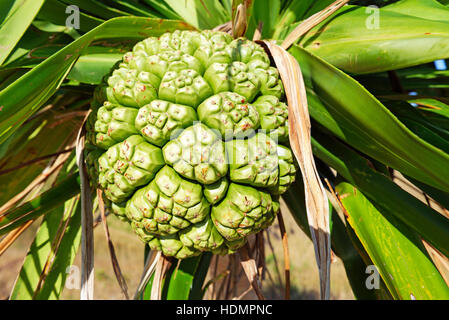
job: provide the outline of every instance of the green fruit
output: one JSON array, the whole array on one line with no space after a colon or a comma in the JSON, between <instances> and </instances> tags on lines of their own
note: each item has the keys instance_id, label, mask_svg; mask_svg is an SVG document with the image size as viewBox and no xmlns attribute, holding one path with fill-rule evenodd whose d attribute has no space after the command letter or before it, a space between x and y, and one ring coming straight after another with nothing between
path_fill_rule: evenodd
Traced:
<instances>
[{"instance_id":1,"label":"green fruit","mask_svg":"<svg viewBox=\"0 0 449 320\"><path fill-rule=\"evenodd\" d=\"M165 255L183 259L207 251L217 254L226 254L234 252L247 242L247 237L269 227L279 209L278 196L284 192L294 180L296 171L292 154L288 146L288 110L283 100L283 88L279 76L262 47L248 40L232 38L225 33L209 31L176 31L157 38L149 38L136 44L113 69L95 91L86 127L87 133L86 163L92 186L103 189L106 207L121 219L130 223L135 233L154 250L160 250Z\"/></svg>"}]
</instances>

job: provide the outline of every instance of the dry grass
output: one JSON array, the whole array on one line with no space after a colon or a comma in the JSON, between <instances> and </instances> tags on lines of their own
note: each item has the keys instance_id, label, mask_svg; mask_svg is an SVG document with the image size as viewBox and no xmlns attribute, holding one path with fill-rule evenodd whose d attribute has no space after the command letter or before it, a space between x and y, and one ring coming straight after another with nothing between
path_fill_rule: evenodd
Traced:
<instances>
[{"instance_id":1,"label":"dry grass","mask_svg":"<svg viewBox=\"0 0 449 320\"><path fill-rule=\"evenodd\" d=\"M291 260L291 267L292 299L319 299L319 286L318 275L312 243L296 225L291 216L285 213L284 217L288 235ZM143 258L144 246L132 232L129 226L114 217L109 217L108 219L112 241L114 242L118 260L129 289L129 295L133 295L137 287L143 268ZM113 272L103 228L100 226L95 229L95 299L124 299ZM26 253L39 222L34 224L0 258L0 298L4 299L8 297ZM278 228L275 224L270 230L270 236L276 253L274 256L266 243L267 267L275 281L270 281L269 277L265 277L263 284L263 291L267 298L276 299L283 299L283 285L279 285L275 264L276 257L280 271L283 282L283 257L282 244ZM331 273L331 299L354 299L342 263L339 259L335 259L332 264ZM62 295L62 299L79 299L80 290L72 289L65 289ZM75 259L74 265L80 266L80 254ZM253 299L254 295L250 292L243 299ZM249 285L242 278L242 286L243 290Z\"/></svg>"}]
</instances>

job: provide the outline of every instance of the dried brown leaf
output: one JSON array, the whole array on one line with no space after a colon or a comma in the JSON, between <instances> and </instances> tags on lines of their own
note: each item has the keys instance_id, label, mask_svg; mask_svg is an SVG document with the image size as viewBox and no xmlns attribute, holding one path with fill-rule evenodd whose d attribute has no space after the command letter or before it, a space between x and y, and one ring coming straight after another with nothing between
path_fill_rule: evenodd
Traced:
<instances>
[{"instance_id":1,"label":"dried brown leaf","mask_svg":"<svg viewBox=\"0 0 449 320\"><path fill-rule=\"evenodd\" d=\"M164 278L172 263L170 259L163 255L161 255L161 257L158 261L156 265L154 278L152 284L151 293L150 298L151 296L151 300L161 300L162 287L162 283Z\"/></svg>"},{"instance_id":2,"label":"dried brown leaf","mask_svg":"<svg viewBox=\"0 0 449 320\"><path fill-rule=\"evenodd\" d=\"M449 287L449 258L444 255L429 243L427 241L423 240L422 241L426 249L433 261L438 270L446 283Z\"/></svg>"},{"instance_id":3,"label":"dried brown leaf","mask_svg":"<svg viewBox=\"0 0 449 320\"><path fill-rule=\"evenodd\" d=\"M282 214L280 210L279 210L278 214L277 214L279 226L280 231L282 240L284 256L284 262L285 284L285 298L286 300L290 300L290 259L288 247L288 243L287 234Z\"/></svg>"},{"instance_id":4,"label":"dried brown leaf","mask_svg":"<svg viewBox=\"0 0 449 320\"><path fill-rule=\"evenodd\" d=\"M41 174L34 179L26 188L16 195L3 205L0 209L0 222L3 217L7 215L9 210L12 208L22 200L30 196L37 194L43 185L48 179L55 178L64 164L68 159L70 157L70 153L62 153L50 164L43 170ZM74 143L70 143L66 148L74 148Z\"/></svg>"},{"instance_id":5,"label":"dried brown leaf","mask_svg":"<svg viewBox=\"0 0 449 320\"><path fill-rule=\"evenodd\" d=\"M212 300L216 300L218 296L215 293L215 284L216 284L221 280L222 280L229 275L230 271L228 270L224 270L224 271L217 275L216 275L211 279L205 283L202 289L203 290L211 290L211 298Z\"/></svg>"},{"instance_id":6,"label":"dried brown leaf","mask_svg":"<svg viewBox=\"0 0 449 320\"><path fill-rule=\"evenodd\" d=\"M248 279L248 280L257 296L259 300L265 300L261 287L261 283L259 277L257 266L255 260L249 256L248 248L248 244L246 244L238 250L238 254L240 258L241 264Z\"/></svg>"},{"instance_id":7,"label":"dried brown leaf","mask_svg":"<svg viewBox=\"0 0 449 320\"><path fill-rule=\"evenodd\" d=\"M265 278L263 277L266 265L265 264L265 248L263 234L264 233L260 232L256 234L257 252L257 254L255 258L256 260L258 270L261 280L261 281Z\"/></svg>"},{"instance_id":8,"label":"dried brown leaf","mask_svg":"<svg viewBox=\"0 0 449 320\"><path fill-rule=\"evenodd\" d=\"M232 34L232 25L231 21L229 21L225 23L214 28L213 31L220 31L225 33Z\"/></svg>"},{"instance_id":9,"label":"dried brown leaf","mask_svg":"<svg viewBox=\"0 0 449 320\"><path fill-rule=\"evenodd\" d=\"M296 59L292 56L284 49L269 41L263 41L273 59L280 74L281 79L284 85L289 112L289 138L291 147L301 170L304 185L307 214L312 239L314 244L316 257L320 276L321 299L329 299L330 295L330 251L329 205L325 190L320 179L316 168L311 145L311 127L305 86L300 67Z\"/></svg>"},{"instance_id":10,"label":"dried brown leaf","mask_svg":"<svg viewBox=\"0 0 449 320\"><path fill-rule=\"evenodd\" d=\"M271 240L270 231L267 229L265 233L266 235L267 242L269 247L274 261L274 265L276 273L277 280L280 285L282 283L282 279L280 271L279 263L276 257L275 249ZM273 284L274 283L274 279L272 279Z\"/></svg>"},{"instance_id":11,"label":"dried brown leaf","mask_svg":"<svg viewBox=\"0 0 449 320\"><path fill-rule=\"evenodd\" d=\"M247 1L242 2L244 3L239 4L235 10L235 13L233 14L232 27L232 34L235 39L240 38L238 37L243 37L246 31L248 26L247 15L247 5L248 7Z\"/></svg>"},{"instance_id":12,"label":"dried brown leaf","mask_svg":"<svg viewBox=\"0 0 449 320\"><path fill-rule=\"evenodd\" d=\"M29 220L23 225L9 232L0 242L0 257L14 242L35 220Z\"/></svg>"},{"instance_id":13,"label":"dried brown leaf","mask_svg":"<svg viewBox=\"0 0 449 320\"><path fill-rule=\"evenodd\" d=\"M75 147L71 147L71 148L54 153L46 155L21 163L18 165L11 168L5 169L0 171L0 175L4 175L11 172L33 164L39 162L53 158L59 156L60 154L67 153L71 152L74 148Z\"/></svg>"},{"instance_id":14,"label":"dried brown leaf","mask_svg":"<svg viewBox=\"0 0 449 320\"><path fill-rule=\"evenodd\" d=\"M239 300L244 299L242 298L246 295L253 289L251 285L245 290L245 291L238 296L233 298L232 300Z\"/></svg>"},{"instance_id":15,"label":"dried brown leaf","mask_svg":"<svg viewBox=\"0 0 449 320\"><path fill-rule=\"evenodd\" d=\"M153 251L149 253L145 262L144 270L142 274L141 278L133 299L136 300L141 296L147 284L155 270L156 266L161 258L161 252L159 251L158 250L156 254L155 251Z\"/></svg>"},{"instance_id":16,"label":"dried brown leaf","mask_svg":"<svg viewBox=\"0 0 449 320\"><path fill-rule=\"evenodd\" d=\"M81 198L81 228L82 232L81 239L81 251L82 255L81 272L81 285L80 300L92 300L94 297L94 247L93 220L91 192L84 160L84 155L85 135L86 133L84 124L86 123L87 115L79 131L76 142L76 158L80 176Z\"/></svg>"},{"instance_id":17,"label":"dried brown leaf","mask_svg":"<svg viewBox=\"0 0 449 320\"><path fill-rule=\"evenodd\" d=\"M256 41L261 40L262 37L263 23L261 20L258 24L258 25L254 33L253 37L253 41Z\"/></svg>"},{"instance_id":18,"label":"dried brown leaf","mask_svg":"<svg viewBox=\"0 0 449 320\"><path fill-rule=\"evenodd\" d=\"M228 255L227 257L228 261L227 266L224 271L225 273L225 275L222 281L221 282L220 286L218 289L215 299L219 299L222 295L223 291L224 293L225 286L225 284L227 288L229 286L227 285L230 281L231 277L232 260L234 256L232 255ZM227 296L227 292L225 292L224 295L225 298Z\"/></svg>"}]
</instances>

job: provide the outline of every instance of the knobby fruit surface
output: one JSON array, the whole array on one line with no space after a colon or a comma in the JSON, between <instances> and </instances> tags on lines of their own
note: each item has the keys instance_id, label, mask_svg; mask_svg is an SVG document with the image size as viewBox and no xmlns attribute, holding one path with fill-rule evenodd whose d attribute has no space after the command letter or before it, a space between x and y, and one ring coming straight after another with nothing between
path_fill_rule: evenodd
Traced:
<instances>
[{"instance_id":1,"label":"knobby fruit surface","mask_svg":"<svg viewBox=\"0 0 449 320\"><path fill-rule=\"evenodd\" d=\"M208 251L218 254L232 253L246 243L247 237L268 227L273 221L279 208L278 198L295 179L296 167L292 153L288 145L288 109L284 101L283 87L277 69L270 65L269 57L260 45L245 39L233 39L225 33L210 31L177 31L143 40L135 45L111 71L95 91L87 124L86 165L92 184L103 190L107 207L121 219L130 223L136 234L153 249L162 251L165 255L183 259Z\"/></svg>"}]
</instances>

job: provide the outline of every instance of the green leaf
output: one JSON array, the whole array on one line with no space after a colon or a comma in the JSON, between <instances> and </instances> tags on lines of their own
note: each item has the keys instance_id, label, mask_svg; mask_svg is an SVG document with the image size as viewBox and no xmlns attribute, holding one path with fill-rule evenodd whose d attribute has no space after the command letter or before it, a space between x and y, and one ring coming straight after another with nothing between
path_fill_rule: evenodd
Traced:
<instances>
[{"instance_id":1,"label":"green leaf","mask_svg":"<svg viewBox=\"0 0 449 320\"><path fill-rule=\"evenodd\" d=\"M435 99L412 99L411 102L413 102L419 105L418 108L420 110L438 114L449 119L449 105Z\"/></svg>"},{"instance_id":2,"label":"green leaf","mask_svg":"<svg viewBox=\"0 0 449 320\"><path fill-rule=\"evenodd\" d=\"M434 124L443 128L447 131L449 131L449 105L437 100L433 99L414 99L409 101L419 105L417 109L421 112L419 113L424 116L426 120Z\"/></svg>"},{"instance_id":3,"label":"green leaf","mask_svg":"<svg viewBox=\"0 0 449 320\"><path fill-rule=\"evenodd\" d=\"M254 1L252 14L249 21L248 29L246 35L248 38L252 38L254 32L258 26L259 22L263 22L262 33L262 39L266 39L271 38L274 32L278 19L280 11L280 0L265 0L261 1Z\"/></svg>"},{"instance_id":4,"label":"green leaf","mask_svg":"<svg viewBox=\"0 0 449 320\"><path fill-rule=\"evenodd\" d=\"M0 78L1 76L0 85L0 91L4 89L25 74L28 70L24 69L12 69L10 70L0 71Z\"/></svg>"},{"instance_id":5,"label":"green leaf","mask_svg":"<svg viewBox=\"0 0 449 320\"><path fill-rule=\"evenodd\" d=\"M124 11L132 15L136 16L140 16L158 18L162 18L162 16L158 15L156 11L151 10L147 7L141 4L136 1L124 0L104 0L105 3L122 11Z\"/></svg>"},{"instance_id":6,"label":"green leaf","mask_svg":"<svg viewBox=\"0 0 449 320\"><path fill-rule=\"evenodd\" d=\"M155 273L153 272L140 297L138 298L141 300L150 300L151 295L151 291L152 285L154 279L154 275ZM150 246L146 245L144 247L144 260L145 262L148 258L148 256L151 252Z\"/></svg>"},{"instance_id":7,"label":"green leaf","mask_svg":"<svg viewBox=\"0 0 449 320\"><path fill-rule=\"evenodd\" d=\"M0 66L5 60L12 51L35 17L45 0L2 0L3 2L0 7L0 17L2 17L0 27Z\"/></svg>"},{"instance_id":8,"label":"green leaf","mask_svg":"<svg viewBox=\"0 0 449 320\"><path fill-rule=\"evenodd\" d=\"M389 110L393 112L407 127L424 140L439 148L449 154L449 131L446 130L438 126L439 124L432 121L423 115L419 107L417 108L413 107L409 102L401 101L388 101ZM415 100L409 100L410 102Z\"/></svg>"},{"instance_id":9,"label":"green leaf","mask_svg":"<svg viewBox=\"0 0 449 320\"><path fill-rule=\"evenodd\" d=\"M8 57L8 58L0 68L1 69L9 69L21 67L32 67L40 63L44 59L51 55L73 40L71 37L63 33L67 29L64 27L56 32L44 32L33 25L38 24L43 25L35 21L26 32L16 46L14 50Z\"/></svg>"},{"instance_id":10,"label":"green leaf","mask_svg":"<svg viewBox=\"0 0 449 320\"><path fill-rule=\"evenodd\" d=\"M164 1L156 0L143 0L143 2L150 6L152 8L157 11L166 18L169 19L181 19L181 17L167 5Z\"/></svg>"},{"instance_id":11,"label":"green leaf","mask_svg":"<svg viewBox=\"0 0 449 320\"><path fill-rule=\"evenodd\" d=\"M63 25L58 25L46 20L43 20L35 19L32 24L33 26L34 27L41 31L45 32L54 33L59 33L59 35L65 34L70 37L70 40L66 42L66 43L70 42L75 39L75 40L81 36L77 30L77 29Z\"/></svg>"},{"instance_id":12,"label":"green leaf","mask_svg":"<svg viewBox=\"0 0 449 320\"><path fill-rule=\"evenodd\" d=\"M404 118L400 118L403 123L412 131L418 136L424 140L428 142L434 146L449 154L449 140L445 139L436 133L432 128L430 124L428 126L424 125L420 122L410 119Z\"/></svg>"},{"instance_id":13,"label":"green leaf","mask_svg":"<svg viewBox=\"0 0 449 320\"><path fill-rule=\"evenodd\" d=\"M79 38L40 64L4 90L0 92L0 143L2 142L17 129L19 125L23 122L54 94L69 71L81 54L94 40L116 38L127 38L130 40L139 40L151 36L159 36L165 32L189 28L185 23L178 21L172 21L147 18L127 17L119 17L107 21L93 30Z\"/></svg>"},{"instance_id":14,"label":"green leaf","mask_svg":"<svg viewBox=\"0 0 449 320\"><path fill-rule=\"evenodd\" d=\"M65 26L67 18L69 17L71 13L66 13L67 5L57 0L46 0L41 10L38 15L39 19L50 21L52 23L58 25ZM93 29L101 24L104 20L92 16L80 11L79 14L79 27L82 32L87 32Z\"/></svg>"},{"instance_id":15,"label":"green leaf","mask_svg":"<svg viewBox=\"0 0 449 320\"><path fill-rule=\"evenodd\" d=\"M74 5L78 6L80 10L84 12L100 18L106 20L121 16L126 16L130 14L112 7L105 4L100 1L94 0L60 0L67 5Z\"/></svg>"},{"instance_id":16,"label":"green leaf","mask_svg":"<svg viewBox=\"0 0 449 320\"><path fill-rule=\"evenodd\" d=\"M348 220L361 242L378 269L390 292L395 299L417 300L428 299L449 299L449 288L429 257L419 239L413 232L393 217L387 210L379 209L374 205L358 190L353 186L347 183L341 183L336 188L348 216Z\"/></svg>"},{"instance_id":17,"label":"green leaf","mask_svg":"<svg viewBox=\"0 0 449 320\"><path fill-rule=\"evenodd\" d=\"M40 63L44 60L58 51L64 46L62 45L48 45L46 46L38 47L32 50L31 54L24 55L21 57L16 59L10 63L5 64L5 69L26 68L32 68Z\"/></svg>"},{"instance_id":18,"label":"green leaf","mask_svg":"<svg viewBox=\"0 0 449 320\"><path fill-rule=\"evenodd\" d=\"M394 12L402 14L426 19L430 20L443 21L447 21L449 12L449 8L448 8L435 0L402 0L384 7L382 9L383 12Z\"/></svg>"},{"instance_id":19,"label":"green leaf","mask_svg":"<svg viewBox=\"0 0 449 320\"><path fill-rule=\"evenodd\" d=\"M185 21L196 28L201 29L212 29L216 26L224 23L230 20L231 18L226 10L218 0L211 0L207 1L201 0L165 0L163 1Z\"/></svg>"},{"instance_id":20,"label":"green leaf","mask_svg":"<svg viewBox=\"0 0 449 320\"><path fill-rule=\"evenodd\" d=\"M162 290L166 292L164 299L169 300L187 300L189 296L192 283L194 278L195 272L197 268L201 258L200 256L181 260L178 268L175 263L167 275Z\"/></svg>"},{"instance_id":21,"label":"green leaf","mask_svg":"<svg viewBox=\"0 0 449 320\"><path fill-rule=\"evenodd\" d=\"M231 17L232 13L232 0L221 0L223 6L230 17Z\"/></svg>"},{"instance_id":22,"label":"green leaf","mask_svg":"<svg viewBox=\"0 0 449 320\"><path fill-rule=\"evenodd\" d=\"M408 175L444 191L449 191L449 155L416 136L362 86L343 72L301 48L297 46L292 46L289 51L298 61L301 67L307 88L310 116L342 140L373 158Z\"/></svg>"},{"instance_id":23,"label":"green leaf","mask_svg":"<svg viewBox=\"0 0 449 320\"><path fill-rule=\"evenodd\" d=\"M18 277L16 281L10 298L14 300L35 299L44 300L53 299L58 299L63 289L67 273L67 267L72 265L80 243L81 233L81 212L80 208L79 197L74 197L56 208L48 212L44 217L27 254ZM76 167L75 157L72 157L71 161L67 161L61 169L61 173L57 177L57 183L65 182L64 181ZM55 182L47 181L47 184L51 185Z\"/></svg>"},{"instance_id":24,"label":"green leaf","mask_svg":"<svg viewBox=\"0 0 449 320\"><path fill-rule=\"evenodd\" d=\"M314 154L333 168L345 179L356 187L378 205L384 208L398 219L417 233L439 250L445 255L449 257L449 220L405 191L383 174L372 169L369 164L369 161L361 156L356 152L335 139L321 133L316 129L313 134L312 144Z\"/></svg>"},{"instance_id":25,"label":"green leaf","mask_svg":"<svg viewBox=\"0 0 449 320\"><path fill-rule=\"evenodd\" d=\"M279 17L274 34L273 39L279 39L281 34L286 35L285 29L289 29L293 30L292 25L296 22L303 20L317 12L325 8L335 0L322 0L318 1L312 0L302 0L300 1L290 1L284 9Z\"/></svg>"},{"instance_id":26,"label":"green leaf","mask_svg":"<svg viewBox=\"0 0 449 320\"><path fill-rule=\"evenodd\" d=\"M448 96L444 94L444 90L448 91L449 85L449 70L440 71L435 69L433 66L421 65L420 66L398 70L395 71L399 82L405 92L419 92L420 95L433 96ZM373 94L377 96L393 95L397 95L397 92L393 92L390 80L387 72L378 73L365 75L359 75L354 78L358 81Z\"/></svg>"},{"instance_id":27,"label":"green leaf","mask_svg":"<svg viewBox=\"0 0 449 320\"><path fill-rule=\"evenodd\" d=\"M204 254L199 256L181 260L178 267L175 263L167 275L164 284L163 292L165 292L164 299L171 300L188 300L194 283L204 281L206 274L200 272L204 266L208 266L210 262L210 254Z\"/></svg>"},{"instance_id":28,"label":"green leaf","mask_svg":"<svg viewBox=\"0 0 449 320\"><path fill-rule=\"evenodd\" d=\"M123 58L123 53L95 53L81 56L68 75L67 79L78 81L82 83L93 84L97 84L101 83L102 79L111 69L115 64Z\"/></svg>"},{"instance_id":29,"label":"green leaf","mask_svg":"<svg viewBox=\"0 0 449 320\"><path fill-rule=\"evenodd\" d=\"M367 267L373 264L371 260L358 239L353 233L351 228L347 222L345 224L334 209L332 217L333 226L332 237L332 249L342 260L347 276L355 297L360 300L388 300L392 298L384 282L385 281L379 281L379 287L376 291L366 287Z\"/></svg>"},{"instance_id":30,"label":"green leaf","mask_svg":"<svg viewBox=\"0 0 449 320\"><path fill-rule=\"evenodd\" d=\"M81 214L79 200L73 199L66 202L65 205L54 210L45 216L30 247L10 298L12 300L21 300L36 299L41 300L58 299L63 289L67 275L67 267L71 266L75 258L81 239ZM46 275L43 282L37 290L44 267L47 261L51 262L51 266ZM57 242L60 241L56 252L55 250ZM48 258L54 257L53 262Z\"/></svg>"},{"instance_id":31,"label":"green leaf","mask_svg":"<svg viewBox=\"0 0 449 320\"><path fill-rule=\"evenodd\" d=\"M309 51L319 56L335 66L347 72L360 74L377 72L398 69L430 62L439 59L449 58L449 9L444 7L436 9L425 1L416 11L422 11L426 18L422 18L388 10L388 6L382 8L378 11L363 7L345 6L332 16L315 27L300 40L299 44ZM435 15L435 10L439 11L439 17L445 17L444 21L428 19L428 16ZM411 2L410 7L415 5L416 0Z\"/></svg>"}]
</instances>

